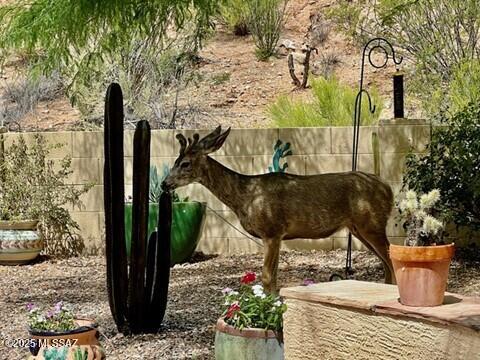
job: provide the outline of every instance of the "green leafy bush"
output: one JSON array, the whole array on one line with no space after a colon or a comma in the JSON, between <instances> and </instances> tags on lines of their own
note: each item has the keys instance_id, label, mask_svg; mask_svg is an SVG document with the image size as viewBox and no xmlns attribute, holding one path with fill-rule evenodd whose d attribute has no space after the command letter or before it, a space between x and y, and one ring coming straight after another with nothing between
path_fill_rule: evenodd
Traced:
<instances>
[{"instance_id":1,"label":"green leafy bush","mask_svg":"<svg viewBox=\"0 0 480 360\"><path fill-rule=\"evenodd\" d=\"M248 26L252 34L256 47L256 55L259 60L265 60L275 54L277 44L285 21L286 0L248 0L248 16L249 22Z\"/></svg>"},{"instance_id":2,"label":"green leafy bush","mask_svg":"<svg viewBox=\"0 0 480 360\"><path fill-rule=\"evenodd\" d=\"M451 221L458 226L466 226L473 230L480 230L480 108L476 102L468 106L451 117L443 115L438 120L440 125L432 128L431 142L428 147L428 154L422 155L408 154L406 164L406 170L403 180L404 186L419 192L427 192L431 189L439 189L443 200L437 205L439 210L445 214L447 221Z\"/></svg>"},{"instance_id":3,"label":"green leafy bush","mask_svg":"<svg viewBox=\"0 0 480 360\"><path fill-rule=\"evenodd\" d=\"M327 126L349 126L353 124L355 101L357 91L346 85L341 84L334 78L318 78L311 81L313 100L308 102L301 100L292 100L285 96L280 96L274 104L270 106L269 110L270 114L278 127L304 127ZM364 95L362 102L361 125L370 125L377 121L383 106L383 102L375 90L370 92L373 104L377 106L374 114L370 114L368 100Z\"/></svg>"},{"instance_id":4,"label":"green leafy bush","mask_svg":"<svg viewBox=\"0 0 480 360\"><path fill-rule=\"evenodd\" d=\"M62 256L77 255L83 248L83 244L77 233L79 226L72 218L66 206L81 206L80 196L88 191L93 185L89 184L78 187L66 184L67 179L72 172L70 168L72 160L67 156L55 163L54 161L47 158L51 148L43 137L35 134L33 143L29 147L21 134L5 151L3 155L3 161L0 161L0 220L39 220L42 234L45 241L45 249L48 254ZM62 145L54 145L55 149Z\"/></svg>"}]
</instances>

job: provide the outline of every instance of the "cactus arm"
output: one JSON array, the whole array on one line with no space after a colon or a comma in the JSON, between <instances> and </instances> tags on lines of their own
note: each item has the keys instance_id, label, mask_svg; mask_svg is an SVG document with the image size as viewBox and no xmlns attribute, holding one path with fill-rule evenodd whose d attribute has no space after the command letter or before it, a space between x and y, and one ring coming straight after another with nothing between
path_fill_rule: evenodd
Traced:
<instances>
[{"instance_id":1,"label":"cactus arm","mask_svg":"<svg viewBox=\"0 0 480 360\"><path fill-rule=\"evenodd\" d=\"M105 110L105 130L104 147L105 151L104 178L104 196L106 239L106 253L107 287L111 312L119 331L125 331L126 313L127 281L127 269L124 220L124 180L123 145L123 101L121 87L117 84L111 84L108 88L106 95Z\"/></svg>"},{"instance_id":2,"label":"cactus arm","mask_svg":"<svg viewBox=\"0 0 480 360\"><path fill-rule=\"evenodd\" d=\"M160 198L159 205L159 213L156 242L157 246L155 269L147 269L155 274L151 300L149 307L149 318L150 320L149 327L151 331L158 331L166 310L168 294L168 288L170 272L170 261L171 255L170 251L172 212L172 195L168 192L163 192Z\"/></svg>"},{"instance_id":3,"label":"cactus arm","mask_svg":"<svg viewBox=\"0 0 480 360\"><path fill-rule=\"evenodd\" d=\"M148 200L149 192L150 139L150 127L147 121L139 121L137 125L134 136L133 183L132 236L132 248L130 262L129 287L129 320L132 332L136 333L141 332L143 321L148 316L144 305L145 289L146 241L147 243L148 229L149 204Z\"/></svg>"}]
</instances>

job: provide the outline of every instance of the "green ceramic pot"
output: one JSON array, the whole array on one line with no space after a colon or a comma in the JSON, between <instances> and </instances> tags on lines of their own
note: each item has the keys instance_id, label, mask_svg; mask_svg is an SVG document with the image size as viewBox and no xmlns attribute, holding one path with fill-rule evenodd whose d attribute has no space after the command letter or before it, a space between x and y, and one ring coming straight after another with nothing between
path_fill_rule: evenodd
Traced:
<instances>
[{"instance_id":1,"label":"green ceramic pot","mask_svg":"<svg viewBox=\"0 0 480 360\"><path fill-rule=\"evenodd\" d=\"M206 203L196 202L193 201L189 202L174 202L172 209L171 249L171 266L187 261L192 255L199 241L202 231L205 217ZM125 216L127 256L130 256L131 242L132 216L132 203L125 204ZM159 209L157 204L149 204L148 237L156 230Z\"/></svg>"}]
</instances>

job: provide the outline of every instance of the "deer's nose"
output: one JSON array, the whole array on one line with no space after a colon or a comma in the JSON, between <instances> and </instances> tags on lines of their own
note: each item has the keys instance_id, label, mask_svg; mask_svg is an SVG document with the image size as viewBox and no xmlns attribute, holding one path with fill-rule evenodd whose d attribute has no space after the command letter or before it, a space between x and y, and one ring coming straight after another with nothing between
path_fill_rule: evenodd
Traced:
<instances>
[{"instance_id":1,"label":"deer's nose","mask_svg":"<svg viewBox=\"0 0 480 360\"><path fill-rule=\"evenodd\" d=\"M166 182L165 179L161 184L161 188L163 191L167 191L169 190L169 186Z\"/></svg>"}]
</instances>

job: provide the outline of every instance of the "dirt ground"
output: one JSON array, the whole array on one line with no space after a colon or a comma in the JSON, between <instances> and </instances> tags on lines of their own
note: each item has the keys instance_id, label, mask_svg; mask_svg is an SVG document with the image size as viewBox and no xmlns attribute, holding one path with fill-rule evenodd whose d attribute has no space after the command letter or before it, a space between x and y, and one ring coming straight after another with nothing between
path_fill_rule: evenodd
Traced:
<instances>
[{"instance_id":1,"label":"dirt ground","mask_svg":"<svg viewBox=\"0 0 480 360\"><path fill-rule=\"evenodd\" d=\"M103 257L87 257L62 260L45 260L32 265L16 267L0 266L0 339L27 337L25 303L32 302L41 306L48 306L60 300L71 304L78 315L95 318L100 326L101 335L100 339L107 353L108 359L214 359L214 325L221 312L221 290L226 287L236 288L242 274L248 270L261 271L262 255L222 256L205 256L197 253L191 263L177 265L172 269L167 310L161 331L157 335L125 336L118 333L109 310L106 288L105 261ZM339 250L330 252L283 252L281 256L279 283L281 287L300 285L304 279L310 278L317 282L327 281L332 272L342 272L346 251ZM459 254L451 266L448 291L466 295L480 295L480 258ZM359 280L381 282L383 275L381 264L374 256L366 252L353 252L353 263L356 271L354 277ZM3 347L0 343L0 360L24 359L29 351Z\"/></svg>"}]
</instances>

